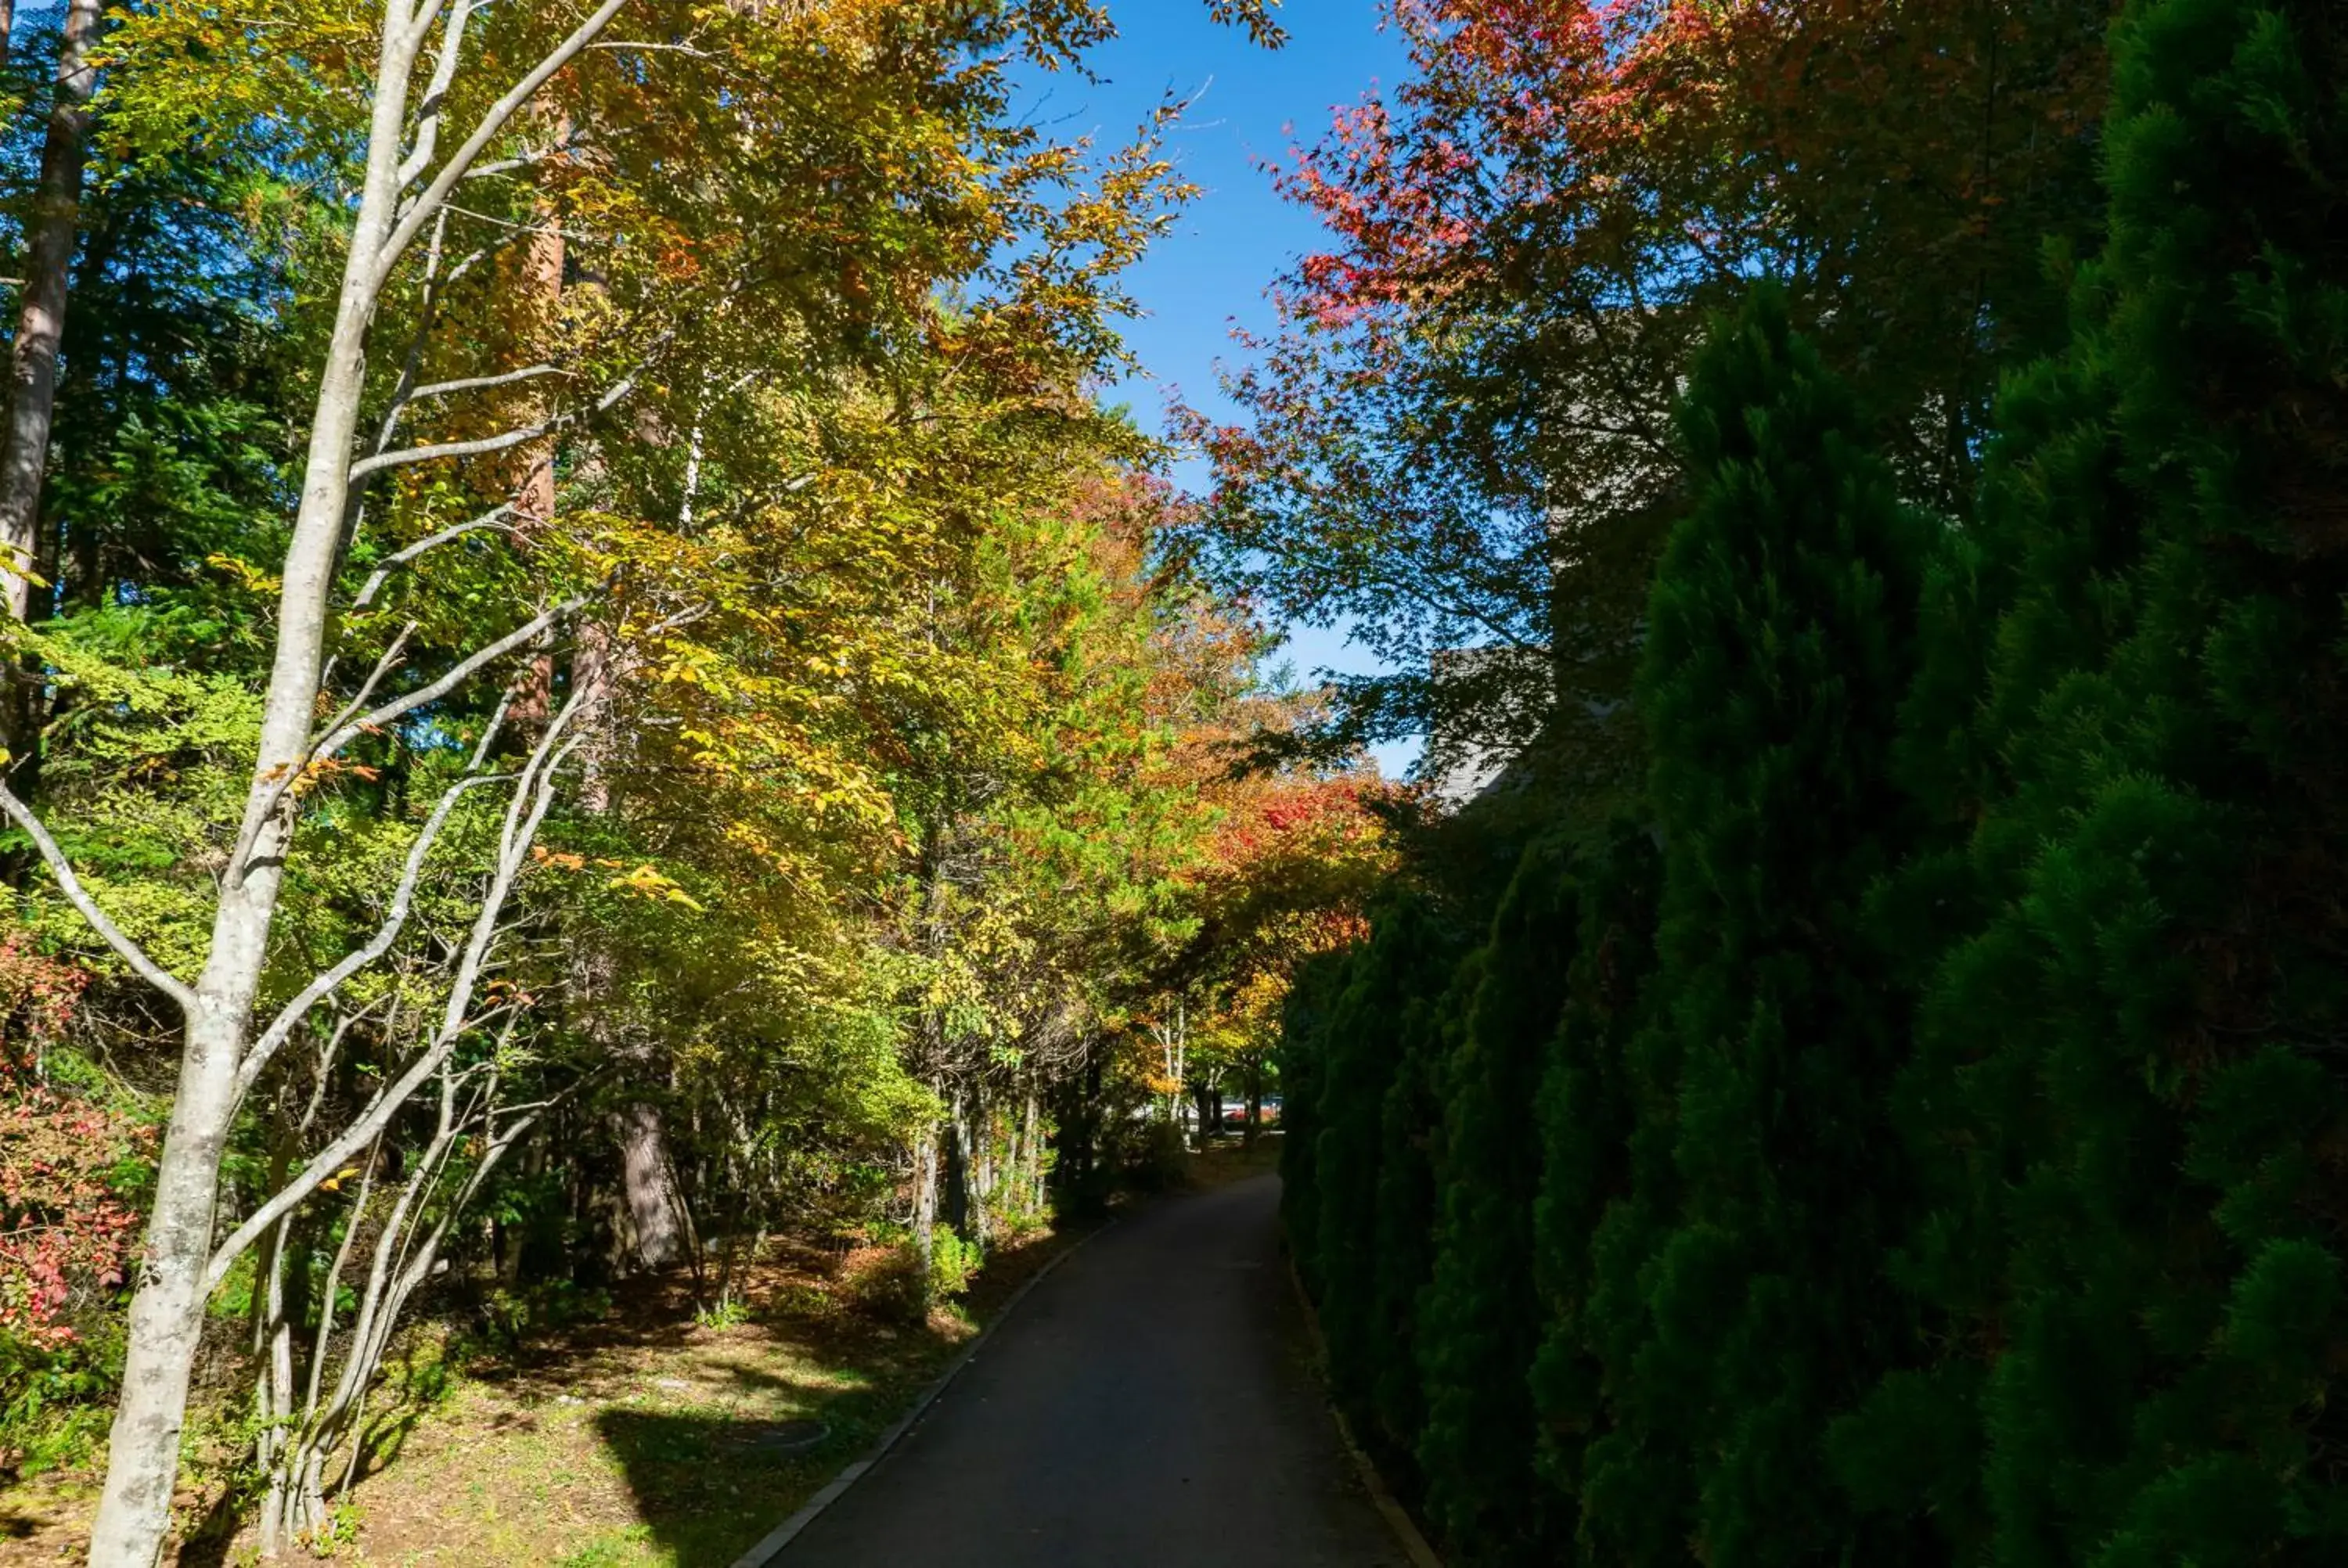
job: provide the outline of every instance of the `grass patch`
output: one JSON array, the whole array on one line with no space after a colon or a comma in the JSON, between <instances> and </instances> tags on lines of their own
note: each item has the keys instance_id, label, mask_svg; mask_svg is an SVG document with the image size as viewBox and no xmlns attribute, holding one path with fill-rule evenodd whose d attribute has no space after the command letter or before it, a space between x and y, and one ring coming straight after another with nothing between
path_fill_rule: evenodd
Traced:
<instances>
[{"instance_id":1,"label":"grass patch","mask_svg":"<svg viewBox=\"0 0 2348 1568\"><path fill-rule=\"evenodd\" d=\"M336 1553L337 1562L458 1568L724 1568L869 1447L1011 1294L1070 1239L1044 1234L995 1252L956 1308L911 1326L860 1307L835 1254L787 1243L749 1274L743 1311L699 1320L681 1280L648 1280L617 1293L606 1314L539 1337L508 1357L446 1359L440 1336L421 1325L406 1359L386 1368L388 1404L407 1387L417 1396L372 1430L362 1475L350 1498L357 1541ZM12 1487L0 1510L0 1564L67 1562L87 1534L95 1479L84 1469ZM254 1561L251 1534L224 1531L175 1556L181 1568L227 1568Z\"/></svg>"},{"instance_id":2,"label":"grass patch","mask_svg":"<svg viewBox=\"0 0 2348 1568\"><path fill-rule=\"evenodd\" d=\"M696 1320L688 1302L588 1326L501 1371L469 1370L455 1392L356 1488L361 1562L484 1568L553 1563L577 1568L723 1568L868 1448L1019 1283L1062 1245L1050 1237L996 1255L973 1283L968 1313L936 1313L924 1327L893 1324L857 1307L833 1259L804 1251L762 1266L750 1281L747 1309L727 1321Z\"/></svg>"}]
</instances>

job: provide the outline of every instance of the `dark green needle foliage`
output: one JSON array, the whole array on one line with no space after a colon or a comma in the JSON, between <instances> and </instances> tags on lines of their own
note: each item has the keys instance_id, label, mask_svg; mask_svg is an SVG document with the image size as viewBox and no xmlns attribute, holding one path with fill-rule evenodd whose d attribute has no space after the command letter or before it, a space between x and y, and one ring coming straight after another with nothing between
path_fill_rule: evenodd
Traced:
<instances>
[{"instance_id":1,"label":"dark green needle foliage","mask_svg":"<svg viewBox=\"0 0 2348 1568\"><path fill-rule=\"evenodd\" d=\"M1426 1422L1426 1404L1416 1355L1419 1303L1433 1269L1437 1194L1435 1162L1445 1120L1441 1072L1462 1038L1468 1005L1484 968L1480 952L1456 965L1447 988L1432 999L1415 999L1402 1020L1400 1048L1380 1111L1380 1159L1375 1197L1376 1255L1372 1333L1385 1350L1368 1389L1369 1419L1360 1435L1391 1483L1408 1493L1416 1490L1416 1449Z\"/></svg>"},{"instance_id":2,"label":"dark green needle foliage","mask_svg":"<svg viewBox=\"0 0 2348 1568\"><path fill-rule=\"evenodd\" d=\"M1466 964L1349 958L1363 1024L1323 1036L1314 1209L1326 1314L1416 1344L1422 1405L1390 1374L1374 1396L1390 1444L1419 1419L1426 1511L1457 1563L1627 1568L2301 1568L2348 1561L2348 9L2333 0L2127 0L2114 26L2103 246L2067 275L2073 324L2064 350L2007 380L1970 520L1937 528L1902 507L1861 415L1763 286L1693 364L1681 415L1687 507L1657 571L1635 708L1652 764L1641 822L1606 842L1528 852L1483 948ZM1556 834L1591 802L1527 794ZM1430 1159L1406 1135L1437 1102L1444 1122ZM1382 1256L1326 1266L1357 1235ZM1415 1317L1395 1292L1426 1274Z\"/></svg>"},{"instance_id":3,"label":"dark green needle foliage","mask_svg":"<svg viewBox=\"0 0 2348 1568\"><path fill-rule=\"evenodd\" d=\"M1985 550L2014 564L1979 722L2013 784L1981 820L1971 867L1997 913L1941 963L1900 1111L1933 1205L1900 1254L1900 1274L1937 1324L1943 1355L1890 1378L1836 1445L1862 1498L1947 1522L1962 1557L2009 1568L2336 1563L2348 1551L2337 1382L2348 1358L2341 1272L2343 1116L2343 795L2348 778L2342 608L2348 571L2348 14L2323 1L2149 0L2126 7L2114 36L2115 93L2106 132L2110 241L2077 292L2078 329L2065 361L2025 378L2007 401L2008 486Z\"/></svg>"},{"instance_id":4,"label":"dark green needle foliage","mask_svg":"<svg viewBox=\"0 0 2348 1568\"><path fill-rule=\"evenodd\" d=\"M1408 1362L1406 1302L1395 1300L1396 1271L1408 1266L1382 1245L1381 1196L1401 1204L1427 1190L1426 1178L1385 1169L1390 1152L1424 1164L1426 1151L1406 1142L1391 1151L1386 1138L1389 1095L1410 1096L1412 1076L1424 1071L1418 1044L1440 1028L1432 1012L1464 946L1433 897L1403 888L1373 914L1371 938L1347 958L1344 989L1328 1009L1313 1067L1314 1233L1313 1267L1332 1384L1341 1407L1367 1429L1381 1381L1395 1358Z\"/></svg>"},{"instance_id":5,"label":"dark green needle foliage","mask_svg":"<svg viewBox=\"0 0 2348 1568\"><path fill-rule=\"evenodd\" d=\"M1642 1060L1675 1068L1675 1208L1641 1266L1645 1320L1629 1360L1610 1368L1632 1452L1689 1456L1683 1474L1648 1473L1637 1490L1614 1478L1601 1496L1601 1524L1719 1567L1906 1559L1900 1541L1853 1536L1820 1440L1830 1415L1861 1396L1900 1339L1880 1256L1906 1187L1884 1124L1883 1099L1901 1057L1906 1009L1869 935L1869 893L1917 837L1917 813L1891 779L1900 704L1913 679L1924 524L1898 502L1889 467L1863 446L1863 422L1848 389L1788 328L1780 295L1763 288L1700 354L1680 418L1695 502L1668 545L1653 594L1640 697L1652 740L1651 798L1665 843L1656 1024ZM1689 1540L1664 1542L1618 1516L1625 1508L1688 1520Z\"/></svg>"},{"instance_id":6,"label":"dark green needle foliage","mask_svg":"<svg viewBox=\"0 0 2348 1568\"><path fill-rule=\"evenodd\" d=\"M1571 856L1562 845L1544 841L1528 846L1494 917L1489 938L1471 967L1478 969L1464 1029L1439 1080L1445 1108L1433 1275L1421 1310L1417 1357L1426 1388L1427 1426L1419 1449L1428 1511L1456 1563L1481 1565L1541 1563L1547 1510L1533 1477L1536 1420L1528 1373L1538 1350L1541 1327L1532 1271L1533 1213L1541 1172L1536 1104L1579 928L1579 888Z\"/></svg>"},{"instance_id":7,"label":"dark green needle foliage","mask_svg":"<svg viewBox=\"0 0 2348 1568\"><path fill-rule=\"evenodd\" d=\"M1543 1162L1534 1214L1534 1273L1543 1333L1531 1379L1540 1427L1537 1463L1553 1508L1568 1522L1581 1510L1585 1450L1611 1422L1603 1359L1590 1326L1597 1263L1591 1240L1604 1217L1629 1205L1634 1194L1633 1132L1640 1121L1641 1094L1630 1073L1627 1048L1643 1015L1642 989L1653 965L1660 864L1653 840L1644 829L1624 822L1593 855L1581 887L1578 932L1563 1010L1545 1071L1537 1109ZM1601 1561L1577 1550L1575 1563ZM1666 1116L1649 1121L1668 1129Z\"/></svg>"},{"instance_id":8,"label":"dark green needle foliage","mask_svg":"<svg viewBox=\"0 0 2348 1568\"><path fill-rule=\"evenodd\" d=\"M1323 1292L1318 1251L1320 1206L1317 1149L1322 1060L1327 1045L1329 1019L1357 955L1339 950L1313 956L1299 965L1283 1005L1276 1065L1282 1091L1281 1167L1282 1226L1287 1245L1302 1284L1316 1297Z\"/></svg>"}]
</instances>

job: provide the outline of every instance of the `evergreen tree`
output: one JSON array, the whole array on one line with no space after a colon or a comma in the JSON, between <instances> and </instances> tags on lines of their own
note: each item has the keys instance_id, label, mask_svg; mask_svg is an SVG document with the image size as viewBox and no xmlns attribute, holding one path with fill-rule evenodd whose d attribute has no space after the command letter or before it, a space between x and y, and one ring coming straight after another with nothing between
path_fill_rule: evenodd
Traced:
<instances>
[{"instance_id":1,"label":"evergreen tree","mask_svg":"<svg viewBox=\"0 0 2348 1568\"><path fill-rule=\"evenodd\" d=\"M2013 477L1982 550L2010 577L1978 718L1979 749L2012 774L1973 835L1970 869L1994 913L1941 958L1900 1107L1933 1206L1901 1252L1900 1276L1937 1319L1943 1356L1890 1378L1837 1445L1862 1499L1952 1521L1963 1555L2008 1568L2331 1563L2348 1542L2333 1392L2347 1336L2336 1158L2348 1114L2333 1052L2348 1027L2342 968L2343 597L2348 597L2348 18L2320 0L2138 0L2116 26L2106 171L2112 223L2102 261L2080 279L2070 349L2007 399L2003 466Z\"/></svg>"},{"instance_id":2,"label":"evergreen tree","mask_svg":"<svg viewBox=\"0 0 2348 1568\"><path fill-rule=\"evenodd\" d=\"M1568 851L1552 841L1527 847L1493 920L1467 1023L1439 1080L1446 1104L1443 1143L1436 1167L1439 1205L1432 1276L1420 1311L1418 1357L1427 1392L1427 1425L1418 1448L1428 1511L1457 1562L1469 1564L1525 1564L1544 1561L1545 1511L1532 1474L1536 1419L1528 1377L1541 1333L1532 1278L1533 1207L1539 1188L1540 1153L1534 1108L1577 935L1578 892Z\"/></svg>"},{"instance_id":3,"label":"evergreen tree","mask_svg":"<svg viewBox=\"0 0 2348 1568\"><path fill-rule=\"evenodd\" d=\"M1303 1287L1317 1298L1322 1289L1319 1258L1318 1102L1323 1057L1327 1050L1329 1015L1344 985L1354 959L1353 951L1341 949L1313 956L1299 965L1282 1005L1281 1034L1275 1060L1282 1092L1281 1166L1282 1226L1286 1244Z\"/></svg>"},{"instance_id":4,"label":"evergreen tree","mask_svg":"<svg viewBox=\"0 0 2348 1568\"><path fill-rule=\"evenodd\" d=\"M1379 1175L1375 1197L1376 1252L1373 1330L1387 1350L1368 1392L1371 1421L1361 1434L1388 1482L1408 1494L1416 1492L1416 1450L1425 1427L1426 1401L1414 1349L1419 1339L1419 1304L1432 1271L1437 1198L1434 1157L1444 1117L1440 1074L1461 1038L1464 1016L1484 968L1480 954L1471 954L1452 970L1447 988L1412 999L1401 1032L1401 1051L1381 1108Z\"/></svg>"},{"instance_id":5,"label":"evergreen tree","mask_svg":"<svg viewBox=\"0 0 2348 1568\"><path fill-rule=\"evenodd\" d=\"M1868 893L1916 836L1916 814L1890 777L1900 702L1912 682L1923 525L1897 501L1890 468L1867 450L1853 397L1788 327L1782 296L1764 287L1700 354L1680 418L1696 499L1668 545L1653 599L1640 696L1650 733L1652 803L1666 840L1657 1024L1646 1058L1674 1070L1675 1210L1641 1266L1646 1318L1628 1363L1609 1368L1635 1444L1644 1424L1686 1465L1677 1477L1651 1466L1644 1499L1613 1487L1601 1503L1684 1516L1699 1559L1718 1568L1840 1560L1878 1563L1909 1560L1896 1531L1855 1536L1821 1442L1830 1415L1861 1395L1900 1338L1879 1256L1902 1190L1883 1100L1901 1051L1905 1009L1889 987L1865 917ZM1649 1532L1646 1552L1668 1553L1670 1543Z\"/></svg>"},{"instance_id":6,"label":"evergreen tree","mask_svg":"<svg viewBox=\"0 0 2348 1568\"><path fill-rule=\"evenodd\" d=\"M1578 907L1580 928L1567 978L1567 998L1537 1102L1542 1163L1534 1218L1534 1275L1544 1327L1531 1381L1540 1426L1537 1460L1542 1479L1568 1521L1580 1512L1584 1452L1607 1419L1602 1366L1587 1323L1596 1271L1591 1240L1609 1205L1630 1195L1635 1097L1628 1074L1627 1047L1642 1015L1642 989L1653 965L1659 864L1653 843L1643 828L1620 822L1592 856Z\"/></svg>"},{"instance_id":7,"label":"evergreen tree","mask_svg":"<svg viewBox=\"0 0 2348 1568\"><path fill-rule=\"evenodd\" d=\"M1380 1196L1386 1150L1384 1130L1386 1104L1425 1009L1440 992L1460 949L1436 902L1424 891L1401 888L1373 917L1373 935L1349 958L1346 986L1329 1013L1313 1105L1317 1299L1328 1360L1328 1377L1340 1408L1363 1425L1385 1368L1410 1349L1389 1337L1397 1327L1390 1311L1381 1312L1381 1257Z\"/></svg>"},{"instance_id":8,"label":"evergreen tree","mask_svg":"<svg viewBox=\"0 0 2348 1568\"><path fill-rule=\"evenodd\" d=\"M1694 1533L1693 1473L1699 1441L1675 1412L1676 1383L1649 1377L1651 1323L1647 1304L1648 1267L1677 1214L1681 1179L1675 1159L1681 1038L1660 1014L1668 995L1651 981L1621 1062L1624 1130L1622 1190L1608 1197L1589 1243L1589 1295L1579 1327L1596 1367L1602 1417L1581 1452L1578 1542L1583 1555L1593 1563L1678 1567ZM1554 1484L1560 1477L1554 1456L1544 1470ZM1553 1149L1550 1168L1563 1174Z\"/></svg>"}]
</instances>

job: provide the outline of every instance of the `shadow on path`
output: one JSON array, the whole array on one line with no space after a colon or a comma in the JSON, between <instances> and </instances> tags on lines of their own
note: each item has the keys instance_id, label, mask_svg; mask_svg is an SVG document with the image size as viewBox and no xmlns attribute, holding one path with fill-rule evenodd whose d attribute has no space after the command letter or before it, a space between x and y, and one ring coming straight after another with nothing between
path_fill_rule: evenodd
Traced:
<instances>
[{"instance_id":1,"label":"shadow on path","mask_svg":"<svg viewBox=\"0 0 2348 1568\"><path fill-rule=\"evenodd\" d=\"M909 1437L782 1553L777 1568L1402 1568L1405 1559L1355 1481L1309 1370L1277 1245L1278 1181L1264 1176L1151 1207L1103 1234L1037 1288Z\"/></svg>"}]
</instances>

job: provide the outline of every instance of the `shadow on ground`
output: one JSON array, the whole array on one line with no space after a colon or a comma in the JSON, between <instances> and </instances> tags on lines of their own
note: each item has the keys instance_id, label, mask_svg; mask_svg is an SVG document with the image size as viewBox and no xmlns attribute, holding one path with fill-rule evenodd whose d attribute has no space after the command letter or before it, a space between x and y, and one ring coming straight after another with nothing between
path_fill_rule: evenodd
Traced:
<instances>
[{"instance_id":1,"label":"shadow on ground","mask_svg":"<svg viewBox=\"0 0 2348 1568\"><path fill-rule=\"evenodd\" d=\"M902 1401L905 1389L900 1386L836 1391L829 1399L798 1400L803 1414L779 1419L695 1411L667 1411L623 1407L603 1409L593 1419L598 1437L622 1468L642 1524L632 1533L656 1545L681 1568L725 1568L865 1448ZM767 1380L747 1368L735 1372Z\"/></svg>"},{"instance_id":2,"label":"shadow on ground","mask_svg":"<svg viewBox=\"0 0 2348 1568\"><path fill-rule=\"evenodd\" d=\"M682 1568L725 1568L853 1460L901 1412L911 1396L949 1361L969 1332L940 1333L935 1322L927 1329L887 1329L890 1351L884 1358L860 1357L880 1375L860 1378L785 1377L738 1354L704 1362L704 1395L729 1408L658 1409L633 1403L610 1405L596 1412L592 1424L603 1447L623 1471L639 1523L627 1533ZM1025 1252L1004 1252L981 1277L967 1306L981 1318L992 1317L1007 1296L1058 1247L1051 1243ZM582 1555L563 1568L599 1568L599 1559Z\"/></svg>"}]
</instances>

